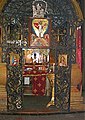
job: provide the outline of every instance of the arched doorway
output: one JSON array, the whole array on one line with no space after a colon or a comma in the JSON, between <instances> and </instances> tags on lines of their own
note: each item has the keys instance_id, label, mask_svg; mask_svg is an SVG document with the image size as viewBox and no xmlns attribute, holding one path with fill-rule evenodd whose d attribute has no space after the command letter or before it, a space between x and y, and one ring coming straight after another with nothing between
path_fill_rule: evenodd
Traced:
<instances>
[{"instance_id":1,"label":"arched doorway","mask_svg":"<svg viewBox=\"0 0 85 120\"><path fill-rule=\"evenodd\" d=\"M53 66L50 63L50 67L53 67L55 66L54 75L53 98L54 97L52 102L51 105L57 108L56 109L56 110L61 111L69 111L70 109L70 90L71 82L70 84L71 78L71 64L76 62L75 61L75 45L74 32L76 28L81 22L82 19L79 19L73 6L72 1L66 1L68 0L63 1L59 1L55 0L55 2L46 0L46 2L45 1L41 1L39 0L35 5L37 4L39 8L41 3L45 3L48 4L45 6L46 10L44 16L45 19L51 18L51 25L52 23L50 30L51 31L50 36L50 46L46 46L46 48L41 48L44 49L49 49L51 58L55 58L53 59L52 64ZM25 53L23 50L31 50L37 48L34 46L29 47L29 42L28 37L32 30L29 34L30 28L28 24L30 21L29 17L33 17L33 11L32 9L33 1L18 1L14 0L14 1L9 2L8 6L6 6L4 10L2 15L4 36L3 37L3 45L2 43L3 49L3 62L6 62L7 64L8 76L7 80L8 106L8 110L12 111L21 109L23 105L23 71L22 66L23 68L24 59L23 57ZM15 57L19 60L17 65L12 65L13 60L11 56ZM61 58L65 58L66 62L65 65L59 64ZM24 78L26 79L24 80L28 79L30 78ZM32 5L31 6L31 7L28 6ZM41 47L43 46L38 46Z\"/></svg>"}]
</instances>

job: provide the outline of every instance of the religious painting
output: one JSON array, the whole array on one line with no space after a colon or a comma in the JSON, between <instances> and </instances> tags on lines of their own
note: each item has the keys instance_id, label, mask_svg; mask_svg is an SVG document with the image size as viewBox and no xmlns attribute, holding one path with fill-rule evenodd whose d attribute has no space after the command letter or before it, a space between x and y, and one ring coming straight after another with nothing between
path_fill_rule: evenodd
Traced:
<instances>
[{"instance_id":1,"label":"religious painting","mask_svg":"<svg viewBox=\"0 0 85 120\"><path fill-rule=\"evenodd\" d=\"M24 63L29 63L27 64L33 63L31 64L36 63L48 63L49 61L49 51L50 53L49 49L27 49L25 50L24 51Z\"/></svg>"},{"instance_id":2,"label":"religious painting","mask_svg":"<svg viewBox=\"0 0 85 120\"><path fill-rule=\"evenodd\" d=\"M29 36L30 34L29 38L30 46L35 47L49 47L50 43L50 19L38 18L35 19L31 18L30 17L30 22L31 28L30 26L30 31Z\"/></svg>"},{"instance_id":3,"label":"religious painting","mask_svg":"<svg viewBox=\"0 0 85 120\"><path fill-rule=\"evenodd\" d=\"M11 52L10 55L10 65L15 66L19 65L19 54L18 54Z\"/></svg>"},{"instance_id":4,"label":"religious painting","mask_svg":"<svg viewBox=\"0 0 85 120\"><path fill-rule=\"evenodd\" d=\"M67 66L67 55L65 54L60 54L58 60L58 64L59 66L63 66L63 67Z\"/></svg>"},{"instance_id":5,"label":"religious painting","mask_svg":"<svg viewBox=\"0 0 85 120\"><path fill-rule=\"evenodd\" d=\"M0 25L0 46L2 43L2 27Z\"/></svg>"}]
</instances>

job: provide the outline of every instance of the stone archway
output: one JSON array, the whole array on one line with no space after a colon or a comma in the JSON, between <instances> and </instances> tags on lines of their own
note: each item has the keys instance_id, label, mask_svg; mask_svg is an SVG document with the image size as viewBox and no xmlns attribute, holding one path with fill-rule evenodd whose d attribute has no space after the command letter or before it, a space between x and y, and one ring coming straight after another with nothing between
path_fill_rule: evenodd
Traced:
<instances>
[{"instance_id":1,"label":"stone archway","mask_svg":"<svg viewBox=\"0 0 85 120\"><path fill-rule=\"evenodd\" d=\"M48 4L48 13L45 14L45 18L46 17L52 18L52 28L51 45L50 49L52 49L54 54L54 50L55 52L55 61L56 65L55 70L55 80L54 85L55 83L55 90L54 88L55 94L55 100L54 102L57 110L58 109L60 111L69 111L70 109L70 89L71 83L70 85L71 73L71 64L74 63L75 63L75 50L74 46L75 42L74 37L73 35L77 25L81 24L82 19L82 15L81 12L75 13L77 12L76 9L77 9L76 5L78 6L76 3L76 2L68 0L59 0L61 1L55 0L55 2L51 0L46 0L46 1ZM3 45L2 43L3 49L3 62L6 62L8 66L8 68L7 66L9 72L8 76L12 76L11 75L11 69L12 69L16 70L15 71L16 74L18 69L19 73L19 78L17 78L17 73L16 75L12 74L14 79L20 79L21 84L18 86L19 81L17 82L15 87L13 87L13 83L14 81L12 79L8 77L7 81L8 103L8 110L17 110L22 108L22 103L23 101L21 95L23 95L22 92L22 75L22 71L19 70L21 69L23 62L22 60L19 65L20 65L17 70L14 68L9 66L8 57L9 57L7 51L7 50L11 51L11 50L16 52L16 54L18 50L20 55L20 60L21 60L22 56L22 51L20 51L23 48L28 48L28 29L29 31L28 24L28 17L32 17L32 8L28 6L32 5L33 0L32 1L28 0L25 1L21 0L17 2L17 0L12 0L14 1L9 2L7 6L4 9L2 14L3 26L4 33L3 40ZM58 65L58 61L59 55L66 55L67 60L68 64L66 67L59 67ZM16 43L18 40L17 33L19 33L21 34L21 38L17 45ZM20 90L18 94L15 89L16 85L18 90L19 88ZM11 35L9 31L9 29L12 28ZM16 41L13 45L12 43L13 39L15 41ZM70 33L70 28L72 31L72 33ZM11 89L11 87L13 89L13 93ZM59 38L59 42L58 40L55 40ZM79 8L78 11L80 11ZM14 49L16 48L17 50ZM74 4L74 8L73 6Z\"/></svg>"}]
</instances>

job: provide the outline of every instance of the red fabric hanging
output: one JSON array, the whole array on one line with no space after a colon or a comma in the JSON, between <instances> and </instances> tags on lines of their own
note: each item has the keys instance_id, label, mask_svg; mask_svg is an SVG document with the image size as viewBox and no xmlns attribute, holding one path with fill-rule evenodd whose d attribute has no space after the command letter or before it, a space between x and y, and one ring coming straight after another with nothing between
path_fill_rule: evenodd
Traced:
<instances>
[{"instance_id":1,"label":"red fabric hanging","mask_svg":"<svg viewBox=\"0 0 85 120\"><path fill-rule=\"evenodd\" d=\"M82 36L81 31L81 27L77 27L76 34L76 62L79 66L80 70L82 69L82 65L81 52L81 34Z\"/></svg>"},{"instance_id":2,"label":"red fabric hanging","mask_svg":"<svg viewBox=\"0 0 85 120\"><path fill-rule=\"evenodd\" d=\"M41 76L34 76L32 79L32 83L33 81L32 86L32 93L35 95L44 96L45 95L45 91L46 81L46 75L41 75L43 76L39 75Z\"/></svg>"},{"instance_id":3,"label":"red fabric hanging","mask_svg":"<svg viewBox=\"0 0 85 120\"><path fill-rule=\"evenodd\" d=\"M82 35L81 30L81 26L79 27L77 27L76 34L76 62L78 65L82 73L82 62L81 49L82 49L81 44ZM77 86L78 89L81 90L82 90L82 79L81 81Z\"/></svg>"}]
</instances>

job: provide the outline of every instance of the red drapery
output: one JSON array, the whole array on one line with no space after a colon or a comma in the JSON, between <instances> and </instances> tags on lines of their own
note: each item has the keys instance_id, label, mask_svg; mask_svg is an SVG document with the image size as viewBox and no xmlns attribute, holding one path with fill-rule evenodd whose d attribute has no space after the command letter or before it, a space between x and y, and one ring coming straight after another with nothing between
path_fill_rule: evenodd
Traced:
<instances>
[{"instance_id":1,"label":"red drapery","mask_svg":"<svg viewBox=\"0 0 85 120\"><path fill-rule=\"evenodd\" d=\"M78 65L82 73L82 62L81 49L82 49L81 44L82 34L81 30L81 26L79 27L77 27L76 34L76 62ZM82 79L81 81L77 86L78 89L81 90L82 90Z\"/></svg>"},{"instance_id":2,"label":"red drapery","mask_svg":"<svg viewBox=\"0 0 85 120\"><path fill-rule=\"evenodd\" d=\"M43 96L45 93L46 79L46 75L41 75L39 76L34 76L32 80L33 80L32 83L33 81L32 86L32 93L35 95Z\"/></svg>"},{"instance_id":3,"label":"red drapery","mask_svg":"<svg viewBox=\"0 0 85 120\"><path fill-rule=\"evenodd\" d=\"M46 78L46 76L48 72L45 70L39 70L39 66L40 68L39 64L38 66L34 65L35 66L31 65L33 66L28 66L28 65L24 67L24 70L23 75L26 76L31 76L32 78L32 93L35 95L40 96L44 96L45 94ZM32 70L27 70L27 68L32 68Z\"/></svg>"},{"instance_id":4,"label":"red drapery","mask_svg":"<svg viewBox=\"0 0 85 120\"><path fill-rule=\"evenodd\" d=\"M82 36L81 31L81 26L79 27L77 27L76 34L76 62L79 66L80 70L82 69L82 65L81 52L81 34Z\"/></svg>"}]
</instances>

